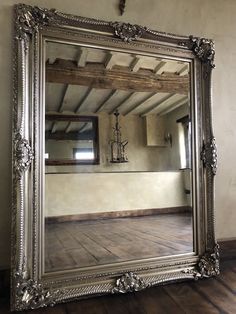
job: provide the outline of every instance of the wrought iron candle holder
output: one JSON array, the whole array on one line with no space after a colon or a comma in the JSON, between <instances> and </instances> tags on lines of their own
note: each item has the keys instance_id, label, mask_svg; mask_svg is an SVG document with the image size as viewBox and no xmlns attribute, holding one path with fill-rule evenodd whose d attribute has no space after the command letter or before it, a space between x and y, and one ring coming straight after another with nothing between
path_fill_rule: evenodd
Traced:
<instances>
[{"instance_id":1,"label":"wrought iron candle holder","mask_svg":"<svg viewBox=\"0 0 236 314\"><path fill-rule=\"evenodd\" d=\"M123 163L128 162L128 159L125 153L125 149L128 142L127 140L122 141L121 130L121 128L119 124L119 113L117 109L114 113L116 121L115 123L115 127L113 127L113 138L110 142L111 155L111 159L110 162L113 163Z\"/></svg>"}]
</instances>

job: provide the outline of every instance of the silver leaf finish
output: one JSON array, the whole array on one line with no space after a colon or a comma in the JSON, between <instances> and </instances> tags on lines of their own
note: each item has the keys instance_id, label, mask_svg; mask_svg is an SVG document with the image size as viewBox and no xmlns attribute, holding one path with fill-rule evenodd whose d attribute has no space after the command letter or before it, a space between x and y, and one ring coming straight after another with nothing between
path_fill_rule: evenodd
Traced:
<instances>
[{"instance_id":1,"label":"silver leaf finish","mask_svg":"<svg viewBox=\"0 0 236 314\"><path fill-rule=\"evenodd\" d=\"M204 38L196 37L190 35L188 41L184 40L185 41L180 41L179 44L180 46L187 47L193 51L193 52L199 59L202 63L208 65L211 69L216 67L215 66L214 61L215 54L215 50L214 43L212 40ZM209 70L205 72L206 76L206 78L209 71Z\"/></svg>"},{"instance_id":2,"label":"silver leaf finish","mask_svg":"<svg viewBox=\"0 0 236 314\"><path fill-rule=\"evenodd\" d=\"M204 144L203 147L201 154L201 158L205 167L210 167L213 174L214 175L216 174L217 168L217 148L215 138L211 138L213 139L208 143Z\"/></svg>"},{"instance_id":3,"label":"silver leaf finish","mask_svg":"<svg viewBox=\"0 0 236 314\"><path fill-rule=\"evenodd\" d=\"M204 38L182 36L151 30L145 27L124 23L114 23L62 13L55 10L49 10L22 4L17 4L15 8L14 60L13 64L14 74L13 101L14 105L13 116L13 154L12 233L12 293L11 302L12 310L22 310L41 307L93 295L98 295L110 293L122 293L138 291L151 286L183 280L213 276L219 273L219 254L218 247L215 243L214 228L214 177L217 166L217 151L212 130L211 97L211 71L214 66L214 45L212 41ZM207 171L202 171L200 176L196 173L197 179L196 192L199 196L197 203L199 209L194 217L200 221L196 231L201 256L197 251L193 255L175 256L162 259L156 258L152 259L146 258L140 261L133 261L128 264L119 263L112 265L105 265L97 269L84 270L78 268L70 272L56 273L51 273L49 277L44 276L42 253L42 233L43 217L42 213L43 195L42 171L40 165L43 161L41 116L39 108L43 102L40 87L44 83L40 68L44 67L43 63L41 41L49 34L52 40L67 43L83 42L87 45L98 46L136 54L141 52L166 58L183 59L195 66L195 76L193 80L195 101L193 109L197 112L195 124L201 131L196 139L194 146L197 152L201 151L201 161L198 153L196 157L198 162L202 161ZM29 176L24 176L25 171L29 171ZM140 277L145 272L145 280ZM203 138L207 142L202 146ZM25 260L24 256L31 256ZM113 278L118 278L115 283Z\"/></svg>"},{"instance_id":4,"label":"silver leaf finish","mask_svg":"<svg viewBox=\"0 0 236 314\"><path fill-rule=\"evenodd\" d=\"M111 23L111 25L114 29L114 31L115 35L121 39L126 42L130 42L137 39L141 37L146 30L146 28L138 25L133 25L128 23L124 23L114 22L116 23Z\"/></svg>"},{"instance_id":5,"label":"silver leaf finish","mask_svg":"<svg viewBox=\"0 0 236 314\"><path fill-rule=\"evenodd\" d=\"M47 9L43 9L39 7L32 7L27 5L21 4L17 6L17 15L15 27L16 27L16 37L17 39L25 41L27 45L29 40L27 35L30 35L37 31L44 26L49 25L49 24L54 22L55 20L56 14L56 10L54 9L49 10Z\"/></svg>"},{"instance_id":6,"label":"silver leaf finish","mask_svg":"<svg viewBox=\"0 0 236 314\"><path fill-rule=\"evenodd\" d=\"M190 42L192 47L191 48L196 55L202 62L207 64L212 68L216 67L215 66L214 61L215 51L214 42L211 40L204 38L202 38L190 36Z\"/></svg>"},{"instance_id":7,"label":"silver leaf finish","mask_svg":"<svg viewBox=\"0 0 236 314\"><path fill-rule=\"evenodd\" d=\"M219 266L219 246L216 242L213 253L207 253L204 255L203 255L198 264L198 266L201 277L210 277L214 276L219 275L220 271Z\"/></svg>"},{"instance_id":8,"label":"silver leaf finish","mask_svg":"<svg viewBox=\"0 0 236 314\"><path fill-rule=\"evenodd\" d=\"M24 273L20 272L16 272L15 276L16 286L16 309L22 311L20 310L29 309L34 309L51 305L51 306L55 304L54 300L55 298L55 293L53 293L49 290L43 288L42 284L38 283L39 282L32 280L34 279L26 279Z\"/></svg>"},{"instance_id":9,"label":"silver leaf finish","mask_svg":"<svg viewBox=\"0 0 236 314\"><path fill-rule=\"evenodd\" d=\"M17 181L18 180L22 177L23 173L29 168L34 156L33 152L28 140L24 139L20 133L21 132L16 132L14 138L14 177Z\"/></svg>"},{"instance_id":10,"label":"silver leaf finish","mask_svg":"<svg viewBox=\"0 0 236 314\"><path fill-rule=\"evenodd\" d=\"M208 252L203 255L200 259L196 268L189 269L183 270L183 273L188 274L192 274L196 281L200 278L206 278L216 276L220 274L219 261L219 244L216 243L213 252Z\"/></svg>"},{"instance_id":11,"label":"silver leaf finish","mask_svg":"<svg viewBox=\"0 0 236 314\"><path fill-rule=\"evenodd\" d=\"M112 289L112 293L125 293L130 292L139 291L148 287L148 284L145 283L144 280L137 275L132 272L128 272L121 276L116 282L116 286Z\"/></svg>"}]
</instances>

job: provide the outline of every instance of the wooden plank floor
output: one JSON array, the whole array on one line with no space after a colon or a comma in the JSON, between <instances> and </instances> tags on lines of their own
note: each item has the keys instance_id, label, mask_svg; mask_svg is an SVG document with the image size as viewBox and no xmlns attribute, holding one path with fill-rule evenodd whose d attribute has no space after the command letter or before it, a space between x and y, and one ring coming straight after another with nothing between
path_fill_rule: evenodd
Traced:
<instances>
[{"instance_id":1,"label":"wooden plank floor","mask_svg":"<svg viewBox=\"0 0 236 314\"><path fill-rule=\"evenodd\" d=\"M193 239L191 214L187 213L177 214L164 214L140 217L108 219L76 222L70 222L47 224L45 228L45 268L46 272L67 269L72 269L76 267L82 267L127 261L138 259L171 255L189 252L193 252Z\"/></svg>"},{"instance_id":2,"label":"wooden plank floor","mask_svg":"<svg viewBox=\"0 0 236 314\"><path fill-rule=\"evenodd\" d=\"M186 313L193 314L236 314L236 259L226 261L221 264L221 273L219 277L195 281L191 281L163 286L155 287L144 290L140 292L121 295L110 295L63 304L59 304L52 308L44 308L31 311L25 311L21 313L50 314L182 314ZM9 301L5 299L0 300L0 314L9 314Z\"/></svg>"}]
</instances>

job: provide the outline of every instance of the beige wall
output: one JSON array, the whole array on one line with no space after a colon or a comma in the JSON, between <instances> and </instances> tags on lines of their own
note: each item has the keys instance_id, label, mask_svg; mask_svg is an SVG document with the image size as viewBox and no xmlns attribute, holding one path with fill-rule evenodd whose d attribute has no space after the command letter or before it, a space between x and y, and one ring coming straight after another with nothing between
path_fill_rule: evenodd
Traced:
<instances>
[{"instance_id":1,"label":"beige wall","mask_svg":"<svg viewBox=\"0 0 236 314\"><path fill-rule=\"evenodd\" d=\"M45 180L46 184L45 207L45 215L50 216L71 215L88 213L143 209L162 208L188 205L186 196L184 189L183 174L180 172L137 172L139 173L132 172L130 173L99 173L61 174L47 174Z\"/></svg>"},{"instance_id":2,"label":"beige wall","mask_svg":"<svg viewBox=\"0 0 236 314\"><path fill-rule=\"evenodd\" d=\"M60 0L27 0L23 2L49 8L54 7L65 12L84 16L101 18L107 20L127 21L133 23L141 24L162 31L189 35L193 34L214 39L216 44L216 66L213 79L214 107L214 125L219 153L219 168L216 180L216 233L218 238L229 238L236 237L236 212L235 208L236 198L236 171L235 162L236 148L235 144L236 131L235 127L236 115L235 103L236 93L235 85L236 77L236 18L236 0L159 0L148 0L144 1L138 0L127 1L125 14L120 18L117 0L72 0L68 1ZM10 245L10 212L11 208L10 191L11 133L11 59L12 37L12 4L20 2L16 0L0 0L0 27L1 31L0 42L0 75L1 79L0 90L1 101L0 108L0 155L1 159L0 166L0 202L1 206L0 225L0 268L9 267Z\"/></svg>"}]
</instances>

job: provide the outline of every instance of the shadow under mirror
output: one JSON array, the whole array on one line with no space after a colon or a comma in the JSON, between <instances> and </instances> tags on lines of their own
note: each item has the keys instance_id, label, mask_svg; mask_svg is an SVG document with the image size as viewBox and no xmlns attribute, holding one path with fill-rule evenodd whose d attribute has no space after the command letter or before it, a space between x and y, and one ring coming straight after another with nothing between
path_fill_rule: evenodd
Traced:
<instances>
[{"instance_id":1,"label":"shadow under mirror","mask_svg":"<svg viewBox=\"0 0 236 314\"><path fill-rule=\"evenodd\" d=\"M191 145L190 74L189 63L178 60L91 48L53 42L47 42L46 48L45 119L45 189L44 193L45 239L45 272L64 270L181 254L193 252Z\"/></svg>"}]
</instances>

